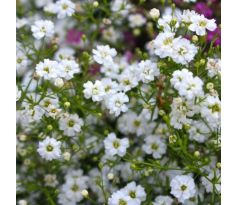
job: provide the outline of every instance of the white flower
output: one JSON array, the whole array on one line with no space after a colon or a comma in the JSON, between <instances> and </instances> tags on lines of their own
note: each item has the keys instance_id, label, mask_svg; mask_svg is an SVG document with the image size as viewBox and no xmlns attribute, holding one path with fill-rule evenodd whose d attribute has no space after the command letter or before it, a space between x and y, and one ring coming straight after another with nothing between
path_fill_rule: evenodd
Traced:
<instances>
[{"instance_id":1,"label":"white flower","mask_svg":"<svg viewBox=\"0 0 238 205\"><path fill-rule=\"evenodd\" d=\"M120 36L120 32L116 31L113 27L108 27L110 28L105 29L102 31L102 35L103 39L104 39L110 42L115 43L116 43L118 39L119 39L121 35Z\"/></svg>"},{"instance_id":2,"label":"white flower","mask_svg":"<svg viewBox=\"0 0 238 205\"><path fill-rule=\"evenodd\" d=\"M122 191L133 200L136 204L140 205L141 203L142 202L146 200L146 194L144 188L140 185L136 185L136 184L134 181L128 184L122 189L120 190Z\"/></svg>"},{"instance_id":3,"label":"white flower","mask_svg":"<svg viewBox=\"0 0 238 205\"><path fill-rule=\"evenodd\" d=\"M211 134L209 129L205 123L201 121L192 121L191 126L189 130L189 138L192 140L194 140L200 143L202 143L206 141Z\"/></svg>"},{"instance_id":4,"label":"white flower","mask_svg":"<svg viewBox=\"0 0 238 205\"><path fill-rule=\"evenodd\" d=\"M146 22L146 21L145 17L140 14L131 14L128 18L130 27L132 28L139 27L143 26Z\"/></svg>"},{"instance_id":5,"label":"white flower","mask_svg":"<svg viewBox=\"0 0 238 205\"><path fill-rule=\"evenodd\" d=\"M46 112L47 110L46 115L51 117L55 119L60 113L61 109L57 108L57 106L53 105L49 105L46 110Z\"/></svg>"},{"instance_id":6,"label":"white flower","mask_svg":"<svg viewBox=\"0 0 238 205\"><path fill-rule=\"evenodd\" d=\"M195 45L191 44L190 41L184 38L178 38L174 40L174 53L172 57L175 62L178 63L185 65L187 64L194 59L194 57L197 53L198 49Z\"/></svg>"},{"instance_id":7,"label":"white flower","mask_svg":"<svg viewBox=\"0 0 238 205\"><path fill-rule=\"evenodd\" d=\"M166 152L167 146L164 141L159 137L161 136L155 135L149 135L144 139L145 143L142 147L143 150L148 154L152 154L152 156L156 159L161 158L163 154L167 153Z\"/></svg>"},{"instance_id":8,"label":"white flower","mask_svg":"<svg viewBox=\"0 0 238 205\"><path fill-rule=\"evenodd\" d=\"M203 96L203 82L200 78L196 77L193 77L193 74L189 71L186 69L181 70L183 71L174 71L173 76L173 77L170 81L174 88L178 90L180 96L184 97L189 100L191 100L197 97Z\"/></svg>"},{"instance_id":9,"label":"white flower","mask_svg":"<svg viewBox=\"0 0 238 205\"><path fill-rule=\"evenodd\" d=\"M217 58L216 59L210 58L208 58L206 66L206 70L208 70L208 76L212 78L213 77L217 75L220 75L221 69L221 60Z\"/></svg>"},{"instance_id":10,"label":"white flower","mask_svg":"<svg viewBox=\"0 0 238 205\"><path fill-rule=\"evenodd\" d=\"M33 36L37 39L39 40L40 39L44 37L49 37L49 38L53 37L54 33L54 25L52 21L46 20L38 20L40 21L36 21L31 27L31 31L33 32Z\"/></svg>"},{"instance_id":11,"label":"white flower","mask_svg":"<svg viewBox=\"0 0 238 205\"><path fill-rule=\"evenodd\" d=\"M126 92L137 86L139 81L138 77L136 75L136 71L134 67L135 66L131 66L129 67L118 76L118 80L120 84L120 89L124 91L125 92Z\"/></svg>"},{"instance_id":12,"label":"white flower","mask_svg":"<svg viewBox=\"0 0 238 205\"><path fill-rule=\"evenodd\" d=\"M36 66L36 70L37 76L38 74L41 78L42 77L47 80L52 79L54 79L58 77L58 63L55 61L50 60L48 59L44 59L44 61L37 64Z\"/></svg>"},{"instance_id":13,"label":"white flower","mask_svg":"<svg viewBox=\"0 0 238 205\"><path fill-rule=\"evenodd\" d=\"M18 201L18 205L28 205L27 201L23 199Z\"/></svg>"},{"instance_id":14,"label":"white flower","mask_svg":"<svg viewBox=\"0 0 238 205\"><path fill-rule=\"evenodd\" d=\"M204 17L204 15L200 15L196 14L198 15L193 15L191 18L191 22L192 22L189 26L189 30L194 31L192 32L196 32L196 34L200 36L204 36L206 33L206 29L210 31L214 31L217 27L216 22L215 24L215 19L212 19L210 20Z\"/></svg>"},{"instance_id":15,"label":"white flower","mask_svg":"<svg viewBox=\"0 0 238 205\"><path fill-rule=\"evenodd\" d=\"M39 141L39 145L37 151L40 155L43 158L50 161L54 159L59 159L61 156L61 152L60 148L61 146L61 142L56 140L53 138L51 138L47 137L47 138L40 142Z\"/></svg>"},{"instance_id":16,"label":"white flower","mask_svg":"<svg viewBox=\"0 0 238 205\"><path fill-rule=\"evenodd\" d=\"M146 61L142 61L138 64L139 70L139 78L142 82L147 83L148 83L154 80L155 75L156 77L159 76L160 72L158 68L157 67L156 63L154 63L149 60L144 60Z\"/></svg>"},{"instance_id":17,"label":"white flower","mask_svg":"<svg viewBox=\"0 0 238 205\"><path fill-rule=\"evenodd\" d=\"M107 155L112 156L117 155L121 157L123 157L126 153L126 151L129 146L129 140L126 138L120 139L116 137L115 133L110 133L104 140L105 151Z\"/></svg>"},{"instance_id":18,"label":"white flower","mask_svg":"<svg viewBox=\"0 0 238 205\"><path fill-rule=\"evenodd\" d=\"M55 174L51 175L53 174L48 174L44 176L44 181L46 186L52 187L56 187L56 186L58 183L57 178Z\"/></svg>"},{"instance_id":19,"label":"white flower","mask_svg":"<svg viewBox=\"0 0 238 205\"><path fill-rule=\"evenodd\" d=\"M67 115L62 115L62 116L59 121L59 129L63 131L64 131L64 135L71 137L74 136L80 132L82 127L84 124L83 120L80 118L79 118L77 114L65 114Z\"/></svg>"},{"instance_id":20,"label":"white flower","mask_svg":"<svg viewBox=\"0 0 238 205\"><path fill-rule=\"evenodd\" d=\"M106 74L104 75L113 79L116 79L118 77L119 73L119 65L115 63L113 63L109 65L103 65L100 70L100 72L102 72L104 74Z\"/></svg>"},{"instance_id":21,"label":"white flower","mask_svg":"<svg viewBox=\"0 0 238 205\"><path fill-rule=\"evenodd\" d=\"M94 101L99 101L103 100L104 96L105 96L105 92L104 87L101 81L96 80L94 84L90 81L89 81L83 85L84 89L83 92L86 99L92 98L93 101L96 102Z\"/></svg>"},{"instance_id":22,"label":"white flower","mask_svg":"<svg viewBox=\"0 0 238 205\"><path fill-rule=\"evenodd\" d=\"M161 33L157 36L155 40L153 40L153 45L155 54L161 57L162 58L168 57L172 55L173 54L174 38L175 33L166 32L165 33Z\"/></svg>"},{"instance_id":23,"label":"white flower","mask_svg":"<svg viewBox=\"0 0 238 205\"><path fill-rule=\"evenodd\" d=\"M221 112L221 104L220 100L217 96L213 96L207 95L205 101L204 99L203 105L201 109L201 114L205 119L208 123L212 129L216 130L220 126Z\"/></svg>"},{"instance_id":24,"label":"white flower","mask_svg":"<svg viewBox=\"0 0 238 205\"><path fill-rule=\"evenodd\" d=\"M29 61L27 57L21 50L17 50L16 57L16 66L17 74L20 75L24 74L27 68L28 62Z\"/></svg>"},{"instance_id":25,"label":"white flower","mask_svg":"<svg viewBox=\"0 0 238 205\"><path fill-rule=\"evenodd\" d=\"M207 178L203 176L201 179L201 181L205 188L207 193L213 193L211 192L215 191L219 193L221 192L221 175L219 170L217 169L214 171L212 170L207 177ZM213 180L216 179L215 188L214 186L215 190L213 190L213 183L211 181Z\"/></svg>"},{"instance_id":26,"label":"white flower","mask_svg":"<svg viewBox=\"0 0 238 205\"><path fill-rule=\"evenodd\" d=\"M162 19L161 17L158 21L158 27L162 27L164 32L171 32L176 30L179 26L179 24L178 19L170 14L168 15L164 15Z\"/></svg>"},{"instance_id":27,"label":"white flower","mask_svg":"<svg viewBox=\"0 0 238 205\"><path fill-rule=\"evenodd\" d=\"M183 203L188 199L195 196L196 192L196 189L194 181L192 177L188 175L177 175L177 176L173 178L170 184L171 190L171 194L175 196L178 200L179 202Z\"/></svg>"},{"instance_id":28,"label":"white flower","mask_svg":"<svg viewBox=\"0 0 238 205\"><path fill-rule=\"evenodd\" d=\"M119 92L119 86L117 82L116 81L112 81L111 78L103 78L101 81L104 88L104 89L106 96L107 97L111 95L111 94L115 94L118 90Z\"/></svg>"},{"instance_id":29,"label":"white flower","mask_svg":"<svg viewBox=\"0 0 238 205\"><path fill-rule=\"evenodd\" d=\"M66 0L60 0L56 2L56 9L57 17L60 19L65 18L67 16L72 16L72 15L75 11L75 5L72 1Z\"/></svg>"},{"instance_id":30,"label":"white flower","mask_svg":"<svg viewBox=\"0 0 238 205\"><path fill-rule=\"evenodd\" d=\"M130 101L129 100L128 96L124 93L123 92L119 92L119 93L114 94L111 96L109 98L106 103L107 108L110 110L110 114L114 114L116 117L119 116L121 112L126 112L128 109L127 105L124 104Z\"/></svg>"},{"instance_id":31,"label":"white flower","mask_svg":"<svg viewBox=\"0 0 238 205\"><path fill-rule=\"evenodd\" d=\"M173 201L173 199L169 196L159 196L155 198L155 202L153 202L153 205L172 205Z\"/></svg>"},{"instance_id":32,"label":"white flower","mask_svg":"<svg viewBox=\"0 0 238 205\"><path fill-rule=\"evenodd\" d=\"M80 71L79 65L73 60L69 60L65 59L60 62L58 67L59 71L59 76L66 79L67 80L68 80L72 79L75 73L79 73Z\"/></svg>"},{"instance_id":33,"label":"white flower","mask_svg":"<svg viewBox=\"0 0 238 205\"><path fill-rule=\"evenodd\" d=\"M152 19L158 19L160 15L160 11L158 9L154 8L152 9L151 9L149 13Z\"/></svg>"},{"instance_id":34,"label":"white flower","mask_svg":"<svg viewBox=\"0 0 238 205\"><path fill-rule=\"evenodd\" d=\"M136 203L131 199L132 198L126 195L125 194L124 192L119 190L119 191L113 193L109 199L108 200L108 205L137 205L137 203Z\"/></svg>"},{"instance_id":35,"label":"white flower","mask_svg":"<svg viewBox=\"0 0 238 205\"><path fill-rule=\"evenodd\" d=\"M118 13L124 17L124 16L128 16L126 15L130 12L129 11L131 8L132 7L128 1L129 0L116 0L112 1L111 5L111 9L114 13Z\"/></svg>"},{"instance_id":36,"label":"white flower","mask_svg":"<svg viewBox=\"0 0 238 205\"><path fill-rule=\"evenodd\" d=\"M106 66L110 66L113 62L113 56L114 58L117 54L117 52L114 48L110 48L109 45L103 46L104 45L99 45L98 44L97 49L93 49L93 57L96 62L100 64L102 64Z\"/></svg>"}]
</instances>

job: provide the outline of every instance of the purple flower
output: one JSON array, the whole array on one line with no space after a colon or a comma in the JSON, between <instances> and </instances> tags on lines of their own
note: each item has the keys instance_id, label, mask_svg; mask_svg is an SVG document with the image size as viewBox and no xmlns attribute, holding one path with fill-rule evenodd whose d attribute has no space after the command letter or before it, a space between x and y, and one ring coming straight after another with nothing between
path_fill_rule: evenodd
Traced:
<instances>
[{"instance_id":1,"label":"purple flower","mask_svg":"<svg viewBox=\"0 0 238 205\"><path fill-rule=\"evenodd\" d=\"M207 41L210 42L213 40L214 40L214 36L216 40L214 41L214 45L216 46L221 45L221 31L220 27L217 27L216 30L212 31L208 31L207 37Z\"/></svg>"},{"instance_id":2,"label":"purple flower","mask_svg":"<svg viewBox=\"0 0 238 205\"><path fill-rule=\"evenodd\" d=\"M68 30L66 39L67 43L68 43L72 45L77 45L81 42L81 38L83 34L84 33L78 30L73 28L73 29Z\"/></svg>"},{"instance_id":3,"label":"purple flower","mask_svg":"<svg viewBox=\"0 0 238 205\"><path fill-rule=\"evenodd\" d=\"M200 13L198 14L202 14L207 18L211 18L213 14L213 12L211 8L209 8L207 4L203 2L197 2L194 8L196 12Z\"/></svg>"}]
</instances>

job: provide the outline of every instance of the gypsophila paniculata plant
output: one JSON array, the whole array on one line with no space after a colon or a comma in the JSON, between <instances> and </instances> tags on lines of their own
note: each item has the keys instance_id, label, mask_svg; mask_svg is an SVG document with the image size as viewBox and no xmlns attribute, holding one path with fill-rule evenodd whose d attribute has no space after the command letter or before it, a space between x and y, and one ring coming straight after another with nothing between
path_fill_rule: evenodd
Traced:
<instances>
[{"instance_id":1,"label":"gypsophila paniculata plant","mask_svg":"<svg viewBox=\"0 0 238 205\"><path fill-rule=\"evenodd\" d=\"M221 64L221 54L220 39L221 33L219 0L155 0L151 1L139 0L104 0L100 1L86 0L17 0L16 37L16 67L17 77L16 81L17 167L17 205L186 205L219 205L221 188L220 128L221 102L220 94Z\"/></svg>"}]
</instances>

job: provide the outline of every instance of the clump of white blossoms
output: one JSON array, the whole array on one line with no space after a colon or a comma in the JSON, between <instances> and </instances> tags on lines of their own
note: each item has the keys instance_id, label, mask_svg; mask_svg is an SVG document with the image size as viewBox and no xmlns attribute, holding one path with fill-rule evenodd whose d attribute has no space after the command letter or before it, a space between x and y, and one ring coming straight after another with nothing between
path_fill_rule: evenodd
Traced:
<instances>
[{"instance_id":1,"label":"clump of white blossoms","mask_svg":"<svg viewBox=\"0 0 238 205\"><path fill-rule=\"evenodd\" d=\"M218 75L219 76L221 72L221 60L217 58L208 58L207 60L206 69L208 72L208 76L212 78L213 77Z\"/></svg>"},{"instance_id":2,"label":"clump of white blossoms","mask_svg":"<svg viewBox=\"0 0 238 205\"><path fill-rule=\"evenodd\" d=\"M147 61L142 61L138 64L139 70L139 78L142 82L147 83L148 83L154 80L154 78L159 76L160 72L158 68L157 67L156 63L151 62L150 60L145 60Z\"/></svg>"},{"instance_id":3,"label":"clump of white blossoms","mask_svg":"<svg viewBox=\"0 0 238 205\"><path fill-rule=\"evenodd\" d=\"M90 81L89 81L83 85L84 89L83 92L86 99L92 98L93 101L99 101L103 100L104 96L105 96L105 92L104 87L101 81L96 80L94 84Z\"/></svg>"},{"instance_id":4,"label":"clump of white blossoms","mask_svg":"<svg viewBox=\"0 0 238 205\"><path fill-rule=\"evenodd\" d=\"M108 65L109 67L113 62L113 56L114 58L117 54L117 52L114 48L110 48L108 45L102 46L104 45L99 45L98 44L97 49L93 49L93 57L96 62L100 64L102 64L106 66Z\"/></svg>"},{"instance_id":5,"label":"clump of white blossoms","mask_svg":"<svg viewBox=\"0 0 238 205\"><path fill-rule=\"evenodd\" d=\"M43 158L50 161L55 159L59 159L61 156L61 142L54 139L55 138L45 137L47 138L40 142L39 143L37 151L40 155Z\"/></svg>"},{"instance_id":6,"label":"clump of white blossoms","mask_svg":"<svg viewBox=\"0 0 238 205\"><path fill-rule=\"evenodd\" d=\"M183 203L188 199L194 197L196 193L196 189L194 181L192 177L188 175L176 175L178 176L174 177L170 183L171 190L171 194L175 196L178 200L179 202Z\"/></svg>"},{"instance_id":7,"label":"clump of white blossoms","mask_svg":"<svg viewBox=\"0 0 238 205\"><path fill-rule=\"evenodd\" d=\"M111 156L117 155L121 157L123 157L126 153L126 151L129 146L129 142L128 138L126 138L120 139L116 137L115 133L111 133L104 139L104 143L106 155Z\"/></svg>"},{"instance_id":8,"label":"clump of white blossoms","mask_svg":"<svg viewBox=\"0 0 238 205\"><path fill-rule=\"evenodd\" d=\"M166 152L167 146L164 141L159 137L161 136L153 135L149 135L144 139L145 143L142 147L143 150L148 154L152 154L152 156L156 159L161 158L163 154L167 153Z\"/></svg>"},{"instance_id":9,"label":"clump of white blossoms","mask_svg":"<svg viewBox=\"0 0 238 205\"><path fill-rule=\"evenodd\" d=\"M65 18L67 16L72 16L72 15L75 11L75 5L72 1L68 0L58 0L56 3L55 12L57 13L57 17L60 19Z\"/></svg>"},{"instance_id":10,"label":"clump of white blossoms","mask_svg":"<svg viewBox=\"0 0 238 205\"><path fill-rule=\"evenodd\" d=\"M54 34L55 30L54 32L54 25L52 21L46 20L39 20L35 22L34 25L31 26L31 30L32 32L34 37L39 40L40 39L44 37L52 38Z\"/></svg>"},{"instance_id":11,"label":"clump of white blossoms","mask_svg":"<svg viewBox=\"0 0 238 205\"><path fill-rule=\"evenodd\" d=\"M63 131L64 135L71 137L73 137L77 135L81 130L83 125L84 125L84 121L80 118L79 118L77 114L70 114L66 113L60 117L59 124L59 129Z\"/></svg>"}]
</instances>

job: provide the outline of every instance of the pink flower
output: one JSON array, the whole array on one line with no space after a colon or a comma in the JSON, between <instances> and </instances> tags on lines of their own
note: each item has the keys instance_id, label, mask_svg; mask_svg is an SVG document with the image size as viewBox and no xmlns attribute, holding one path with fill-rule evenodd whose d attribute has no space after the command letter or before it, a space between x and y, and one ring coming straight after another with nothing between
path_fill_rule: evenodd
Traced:
<instances>
[{"instance_id":1,"label":"pink flower","mask_svg":"<svg viewBox=\"0 0 238 205\"><path fill-rule=\"evenodd\" d=\"M78 30L73 28L73 29L68 30L66 39L67 43L68 43L72 45L77 45L81 42L81 38L83 34L84 33Z\"/></svg>"}]
</instances>

